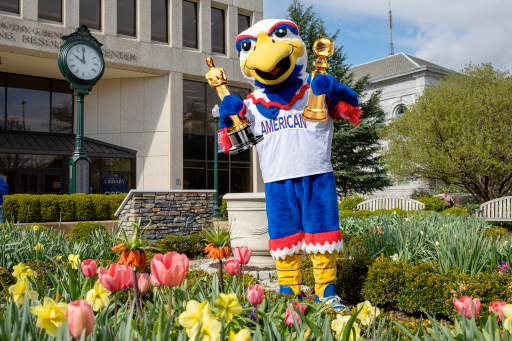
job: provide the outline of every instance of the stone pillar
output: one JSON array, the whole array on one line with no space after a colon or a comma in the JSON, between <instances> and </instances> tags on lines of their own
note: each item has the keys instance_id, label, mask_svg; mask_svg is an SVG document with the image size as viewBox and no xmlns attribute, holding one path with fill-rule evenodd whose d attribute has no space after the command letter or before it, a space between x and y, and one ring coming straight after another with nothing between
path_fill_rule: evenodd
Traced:
<instances>
[{"instance_id":1,"label":"stone pillar","mask_svg":"<svg viewBox=\"0 0 512 341\"><path fill-rule=\"evenodd\" d=\"M104 35L116 37L117 35L117 0L103 0L102 3L103 7L101 12L102 30Z\"/></svg>"},{"instance_id":2,"label":"stone pillar","mask_svg":"<svg viewBox=\"0 0 512 341\"><path fill-rule=\"evenodd\" d=\"M79 25L79 1L77 0L64 0L63 3L63 22L65 27L73 29L77 28Z\"/></svg>"},{"instance_id":3,"label":"stone pillar","mask_svg":"<svg viewBox=\"0 0 512 341\"><path fill-rule=\"evenodd\" d=\"M211 54L211 0L201 0L198 4L199 8L198 13L198 29L199 47L199 51L205 54Z\"/></svg>"},{"instance_id":4,"label":"stone pillar","mask_svg":"<svg viewBox=\"0 0 512 341\"><path fill-rule=\"evenodd\" d=\"M149 43L151 42L151 0L137 0L137 15L136 21L137 29L137 37L140 42L144 42Z\"/></svg>"},{"instance_id":5,"label":"stone pillar","mask_svg":"<svg viewBox=\"0 0 512 341\"><path fill-rule=\"evenodd\" d=\"M226 39L226 54L228 58L234 59L238 59L238 51L236 50L236 46L235 42L238 35L238 8L234 6L228 6L226 12L226 30L227 34Z\"/></svg>"},{"instance_id":6,"label":"stone pillar","mask_svg":"<svg viewBox=\"0 0 512 341\"><path fill-rule=\"evenodd\" d=\"M170 33L169 34L171 47L181 49L183 44L182 42L183 38L182 6L183 0L170 0L170 8L169 17L170 25L169 24Z\"/></svg>"},{"instance_id":7,"label":"stone pillar","mask_svg":"<svg viewBox=\"0 0 512 341\"><path fill-rule=\"evenodd\" d=\"M170 189L183 189L183 94L183 74L176 72L170 72L169 88L170 94L181 94L178 96L170 96L170 118L169 122L170 146L169 154L170 184Z\"/></svg>"},{"instance_id":8,"label":"stone pillar","mask_svg":"<svg viewBox=\"0 0 512 341\"><path fill-rule=\"evenodd\" d=\"M21 0L20 6L20 10L21 18L25 20L38 21L38 0Z\"/></svg>"},{"instance_id":9,"label":"stone pillar","mask_svg":"<svg viewBox=\"0 0 512 341\"><path fill-rule=\"evenodd\" d=\"M251 26L258 22L259 21L263 20L263 13L253 12L251 18Z\"/></svg>"},{"instance_id":10,"label":"stone pillar","mask_svg":"<svg viewBox=\"0 0 512 341\"><path fill-rule=\"evenodd\" d=\"M264 184L262 176L261 169L259 165L259 159L256 147L252 148L251 156L251 160L252 190L253 193L258 193L265 192Z\"/></svg>"}]
</instances>

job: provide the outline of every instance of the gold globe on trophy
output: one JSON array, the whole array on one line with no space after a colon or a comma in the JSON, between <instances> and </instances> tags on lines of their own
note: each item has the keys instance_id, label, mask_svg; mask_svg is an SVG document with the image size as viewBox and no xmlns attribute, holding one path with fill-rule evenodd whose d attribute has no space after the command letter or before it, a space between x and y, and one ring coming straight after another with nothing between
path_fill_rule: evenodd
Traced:
<instances>
[{"instance_id":1,"label":"gold globe on trophy","mask_svg":"<svg viewBox=\"0 0 512 341\"><path fill-rule=\"evenodd\" d=\"M261 135L255 136L251 123L247 120L240 120L237 114L229 116L233 122L232 126L228 128L228 136L233 146L229 151L229 154L236 154L248 149L264 139ZM208 57L206 62L210 69L205 76L210 86L217 91L220 100L223 101L224 97L230 95L227 85L227 78L224 69L215 67L215 66L211 57Z\"/></svg>"},{"instance_id":2,"label":"gold globe on trophy","mask_svg":"<svg viewBox=\"0 0 512 341\"><path fill-rule=\"evenodd\" d=\"M319 58L312 64L317 68L311 75L311 83L317 74L326 74L328 73L324 70L330 66L325 59L329 57L334 53L334 44L332 40L327 37L320 36L315 42L313 46L313 51ZM305 120L316 122L322 122L327 119L326 110L324 107L325 95L314 95L314 94L310 87L308 102L308 105L304 109L302 116Z\"/></svg>"}]
</instances>

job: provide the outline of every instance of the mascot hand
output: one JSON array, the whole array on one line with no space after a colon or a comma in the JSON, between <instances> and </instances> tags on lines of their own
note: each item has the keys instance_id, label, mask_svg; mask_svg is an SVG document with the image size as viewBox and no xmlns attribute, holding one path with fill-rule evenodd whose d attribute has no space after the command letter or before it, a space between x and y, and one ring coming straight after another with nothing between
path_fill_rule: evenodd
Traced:
<instances>
[{"instance_id":1,"label":"mascot hand","mask_svg":"<svg viewBox=\"0 0 512 341\"><path fill-rule=\"evenodd\" d=\"M343 101L354 107L358 107L358 100L355 91L348 87L342 83L338 83L335 77L331 75L324 75L320 74L315 76L311 83L311 73L308 79L308 84L310 84L312 92L316 95L327 95L332 105L336 106L338 102Z\"/></svg>"},{"instance_id":2,"label":"mascot hand","mask_svg":"<svg viewBox=\"0 0 512 341\"><path fill-rule=\"evenodd\" d=\"M234 115L238 115L243 108L244 104L240 97L236 95L229 95L224 97L223 101L220 106L220 128L222 129L226 127L228 128L233 125L233 120L228 116Z\"/></svg>"}]
</instances>

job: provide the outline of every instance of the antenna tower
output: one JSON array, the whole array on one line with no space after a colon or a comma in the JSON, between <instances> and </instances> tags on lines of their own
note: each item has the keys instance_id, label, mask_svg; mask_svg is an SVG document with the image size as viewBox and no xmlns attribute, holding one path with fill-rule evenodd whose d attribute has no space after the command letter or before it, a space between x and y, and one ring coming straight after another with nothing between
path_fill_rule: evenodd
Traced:
<instances>
[{"instance_id":1,"label":"antenna tower","mask_svg":"<svg viewBox=\"0 0 512 341\"><path fill-rule=\"evenodd\" d=\"M394 50L392 38L392 30L393 24L392 13L390 5L390 0L389 1L388 3L389 7L389 21L390 37L389 54L390 55L395 55Z\"/></svg>"}]
</instances>

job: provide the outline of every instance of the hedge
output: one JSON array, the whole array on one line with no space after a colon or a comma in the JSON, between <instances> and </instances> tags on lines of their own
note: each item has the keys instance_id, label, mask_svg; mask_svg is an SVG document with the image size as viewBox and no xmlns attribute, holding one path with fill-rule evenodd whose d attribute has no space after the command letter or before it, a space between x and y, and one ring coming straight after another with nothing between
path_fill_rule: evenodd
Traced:
<instances>
[{"instance_id":1,"label":"hedge","mask_svg":"<svg viewBox=\"0 0 512 341\"><path fill-rule=\"evenodd\" d=\"M109 220L114 220L114 214L117 209L126 196L126 194L112 195L101 195L97 194L93 195L78 194L66 195L42 195L20 194L4 195L3 211L6 219L14 219L14 221L22 223L47 222L63 221L61 222L74 221Z\"/></svg>"}]
</instances>

